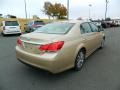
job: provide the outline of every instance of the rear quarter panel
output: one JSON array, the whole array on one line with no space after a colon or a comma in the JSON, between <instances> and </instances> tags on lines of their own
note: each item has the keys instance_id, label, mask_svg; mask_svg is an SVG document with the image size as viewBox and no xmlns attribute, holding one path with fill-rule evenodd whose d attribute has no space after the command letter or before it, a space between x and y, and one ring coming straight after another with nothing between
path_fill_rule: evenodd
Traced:
<instances>
[{"instance_id":1,"label":"rear quarter panel","mask_svg":"<svg viewBox=\"0 0 120 90\"><path fill-rule=\"evenodd\" d=\"M62 62L60 62L61 66L65 67L66 68L74 67L74 64L76 56L78 53L81 47L82 49L83 45L81 42L82 38L81 37L79 25L81 24L78 24L74 26L68 33L69 34L66 34L61 37L54 40L54 42L57 41L64 41L64 44L62 48L58 53L58 56L57 57L61 58Z\"/></svg>"}]
</instances>

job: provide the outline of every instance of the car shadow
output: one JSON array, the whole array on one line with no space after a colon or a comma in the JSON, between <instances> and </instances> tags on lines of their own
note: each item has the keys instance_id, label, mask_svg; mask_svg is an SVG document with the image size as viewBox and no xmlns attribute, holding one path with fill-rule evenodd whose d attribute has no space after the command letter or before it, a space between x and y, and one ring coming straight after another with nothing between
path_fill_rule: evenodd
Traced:
<instances>
[{"instance_id":1,"label":"car shadow","mask_svg":"<svg viewBox=\"0 0 120 90\"><path fill-rule=\"evenodd\" d=\"M55 82L56 82L66 79L73 77L79 74L84 71L85 68L80 71L75 71L73 68L59 73L55 74L52 73L38 68L26 66L27 65L21 65L24 66L19 68L22 68L24 74L28 77L41 80L41 81L44 80L46 82L52 82L50 83Z\"/></svg>"},{"instance_id":2,"label":"car shadow","mask_svg":"<svg viewBox=\"0 0 120 90\"><path fill-rule=\"evenodd\" d=\"M8 35L4 35L4 37L13 37L20 36L20 34L12 34Z\"/></svg>"},{"instance_id":3,"label":"car shadow","mask_svg":"<svg viewBox=\"0 0 120 90\"><path fill-rule=\"evenodd\" d=\"M29 66L27 64L26 68L27 66L29 67L25 69L29 72L33 72L32 73L34 72L34 74L37 73L35 74L41 75L45 77L47 76L48 78L48 76L51 77L60 77L58 76L62 77L63 75L67 75L76 71L73 70L75 69L71 69L58 73L55 74L45 70L40 69L35 67Z\"/></svg>"}]
</instances>

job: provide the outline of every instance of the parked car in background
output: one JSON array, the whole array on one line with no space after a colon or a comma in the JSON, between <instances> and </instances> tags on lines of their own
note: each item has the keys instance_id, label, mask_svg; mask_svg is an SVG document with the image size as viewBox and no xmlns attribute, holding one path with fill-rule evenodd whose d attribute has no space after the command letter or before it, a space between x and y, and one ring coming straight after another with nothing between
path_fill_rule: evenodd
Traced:
<instances>
[{"instance_id":1,"label":"parked car in background","mask_svg":"<svg viewBox=\"0 0 120 90\"><path fill-rule=\"evenodd\" d=\"M5 20L7 21L2 21L1 25L0 25L2 29L2 33L1 31L2 35L13 34L21 34L21 32L20 28L21 28L19 23L17 22L19 21L14 20L16 21L11 21Z\"/></svg>"},{"instance_id":2,"label":"parked car in background","mask_svg":"<svg viewBox=\"0 0 120 90\"><path fill-rule=\"evenodd\" d=\"M46 24L42 21L34 20L33 21L29 21L26 26L25 31L26 32L32 32L37 28L42 26Z\"/></svg>"},{"instance_id":3,"label":"parked car in background","mask_svg":"<svg viewBox=\"0 0 120 90\"><path fill-rule=\"evenodd\" d=\"M101 22L101 26L104 28L116 27L120 26L120 20L118 19L114 19L107 21L108 20L104 20Z\"/></svg>"},{"instance_id":4,"label":"parked car in background","mask_svg":"<svg viewBox=\"0 0 120 90\"><path fill-rule=\"evenodd\" d=\"M101 21L92 21L95 25L100 26L101 26Z\"/></svg>"},{"instance_id":5,"label":"parked car in background","mask_svg":"<svg viewBox=\"0 0 120 90\"><path fill-rule=\"evenodd\" d=\"M110 24L105 22L106 21L102 21L101 24L102 28L106 28L110 27Z\"/></svg>"},{"instance_id":6,"label":"parked car in background","mask_svg":"<svg viewBox=\"0 0 120 90\"><path fill-rule=\"evenodd\" d=\"M101 26L101 22L95 22L93 23L97 25L97 26Z\"/></svg>"},{"instance_id":7,"label":"parked car in background","mask_svg":"<svg viewBox=\"0 0 120 90\"><path fill-rule=\"evenodd\" d=\"M120 26L120 19L113 19L113 23L114 23L116 27L119 26Z\"/></svg>"},{"instance_id":8,"label":"parked car in background","mask_svg":"<svg viewBox=\"0 0 120 90\"><path fill-rule=\"evenodd\" d=\"M68 69L73 68L78 71L79 70L81 69L85 61L85 59L97 49L99 48L103 48L104 47L105 35L103 31L103 29L99 28L94 24L90 22L83 20L72 20L70 21L63 21L47 24L40 28L37 28L34 32L22 35L18 38L17 42L16 51L16 55L17 59L26 64L36 67L46 70L51 71L49 72L56 73L61 72Z\"/></svg>"}]
</instances>

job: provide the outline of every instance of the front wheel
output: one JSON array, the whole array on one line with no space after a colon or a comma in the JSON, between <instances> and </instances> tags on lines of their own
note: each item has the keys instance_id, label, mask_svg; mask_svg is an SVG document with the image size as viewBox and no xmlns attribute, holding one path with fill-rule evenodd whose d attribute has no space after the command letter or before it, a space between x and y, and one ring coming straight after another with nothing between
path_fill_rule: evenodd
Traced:
<instances>
[{"instance_id":1,"label":"front wheel","mask_svg":"<svg viewBox=\"0 0 120 90\"><path fill-rule=\"evenodd\" d=\"M76 58L75 63L75 70L77 71L81 70L82 67L84 63L85 59L85 54L84 50L80 50Z\"/></svg>"}]
</instances>

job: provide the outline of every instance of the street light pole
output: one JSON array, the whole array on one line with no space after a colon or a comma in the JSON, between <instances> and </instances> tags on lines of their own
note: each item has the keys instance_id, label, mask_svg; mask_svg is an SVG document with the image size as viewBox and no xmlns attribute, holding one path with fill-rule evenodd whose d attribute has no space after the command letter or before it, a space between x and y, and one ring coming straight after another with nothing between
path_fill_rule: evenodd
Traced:
<instances>
[{"instance_id":1,"label":"street light pole","mask_svg":"<svg viewBox=\"0 0 120 90\"><path fill-rule=\"evenodd\" d=\"M89 19L91 19L91 9L92 5L90 3L89 5Z\"/></svg>"},{"instance_id":2,"label":"street light pole","mask_svg":"<svg viewBox=\"0 0 120 90\"><path fill-rule=\"evenodd\" d=\"M67 18L69 21L69 0L67 0Z\"/></svg>"},{"instance_id":3,"label":"street light pole","mask_svg":"<svg viewBox=\"0 0 120 90\"><path fill-rule=\"evenodd\" d=\"M105 19L106 21L107 14L108 4L108 0L106 0L106 4L105 15Z\"/></svg>"},{"instance_id":4,"label":"street light pole","mask_svg":"<svg viewBox=\"0 0 120 90\"><path fill-rule=\"evenodd\" d=\"M26 4L26 0L24 0L25 9L25 13L26 19L27 21L27 11Z\"/></svg>"}]
</instances>

